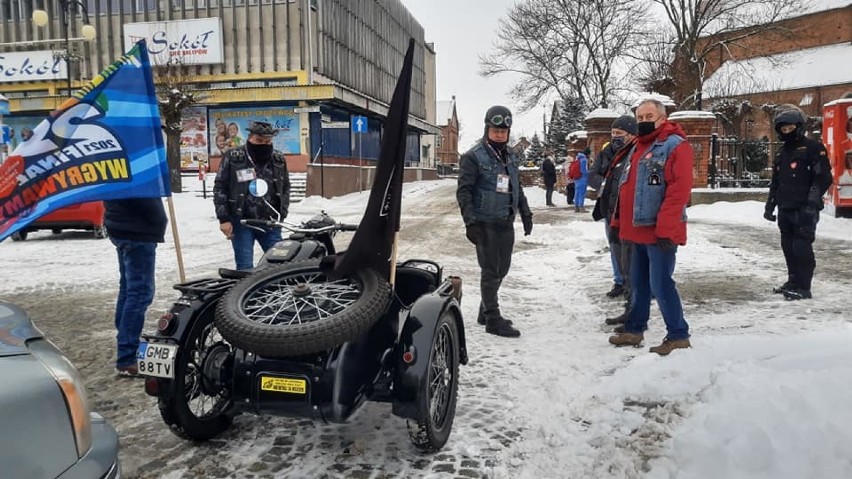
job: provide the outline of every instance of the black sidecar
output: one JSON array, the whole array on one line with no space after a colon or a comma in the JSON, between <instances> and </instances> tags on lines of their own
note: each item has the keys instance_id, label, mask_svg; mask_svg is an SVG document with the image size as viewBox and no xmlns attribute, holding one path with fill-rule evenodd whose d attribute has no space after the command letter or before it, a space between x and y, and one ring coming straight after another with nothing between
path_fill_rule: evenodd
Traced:
<instances>
[{"instance_id":1,"label":"black sidecar","mask_svg":"<svg viewBox=\"0 0 852 479\"><path fill-rule=\"evenodd\" d=\"M162 418L179 437L204 441L228 428L235 413L248 413L308 417L328 422L344 422L367 401L391 402L393 414L407 419L409 434L416 448L433 452L443 447L449 437L455 413L459 365L468 362L461 308L461 280L452 276L442 281L442 268L429 260L411 260L397 264L394 288L369 269L335 282L324 275L318 259L278 264L270 263L266 269L251 273L220 270L220 277L187 282L175 286L182 295L159 321L157 332L146 336L137 354L140 375L146 375L145 392L157 397Z\"/></svg>"}]
</instances>

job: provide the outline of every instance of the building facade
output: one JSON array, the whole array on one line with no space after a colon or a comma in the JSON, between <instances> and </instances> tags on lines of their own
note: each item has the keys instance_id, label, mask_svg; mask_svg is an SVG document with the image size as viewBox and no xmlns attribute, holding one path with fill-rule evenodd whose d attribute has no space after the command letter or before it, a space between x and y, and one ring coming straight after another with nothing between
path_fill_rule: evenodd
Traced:
<instances>
[{"instance_id":1,"label":"building facade","mask_svg":"<svg viewBox=\"0 0 852 479\"><path fill-rule=\"evenodd\" d=\"M419 164L421 155L420 136L440 131L428 119L428 105L434 104L434 68L429 69L423 29L398 0L351 1L341 0L85 0L86 12L71 4L67 31L58 0L0 0L0 91L10 99L11 116L5 120L19 129L38 122L68 96L68 84L75 90L125 52L138 40L145 38L158 83L165 80L157 75L178 64L183 87L203 98L202 103L185 111L182 156L187 167L208 160L214 169L223 149L244 143L248 123L256 118L272 122L280 129L275 146L284 150L294 171L303 170L305 163L320 159L330 163L363 163L377 159L383 123L410 37L416 40L406 163ZM46 10L49 20L45 27L36 27L31 19L34 9ZM81 39L83 22L91 24L98 31L94 42Z\"/></svg>"},{"instance_id":2,"label":"building facade","mask_svg":"<svg viewBox=\"0 0 852 479\"><path fill-rule=\"evenodd\" d=\"M458 119L455 96L453 96L451 101L442 101L437 103L437 117L436 121L440 131L437 140L437 153L438 163L444 165L458 165L460 158L458 147L460 125Z\"/></svg>"}]
</instances>

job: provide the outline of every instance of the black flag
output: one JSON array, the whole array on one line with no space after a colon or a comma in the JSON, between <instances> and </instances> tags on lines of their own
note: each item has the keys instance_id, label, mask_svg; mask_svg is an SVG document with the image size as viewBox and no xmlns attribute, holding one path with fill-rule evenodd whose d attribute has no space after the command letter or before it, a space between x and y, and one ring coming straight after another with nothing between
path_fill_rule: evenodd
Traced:
<instances>
[{"instance_id":1,"label":"black flag","mask_svg":"<svg viewBox=\"0 0 852 479\"><path fill-rule=\"evenodd\" d=\"M381 274L384 279L389 280L393 245L395 234L400 228L401 201L402 185L407 137L407 128L415 42L410 39L400 75L395 88L384 125L379 158L367 208L349 247L337 261L331 276L338 277L347 276L364 267L371 267Z\"/></svg>"}]
</instances>

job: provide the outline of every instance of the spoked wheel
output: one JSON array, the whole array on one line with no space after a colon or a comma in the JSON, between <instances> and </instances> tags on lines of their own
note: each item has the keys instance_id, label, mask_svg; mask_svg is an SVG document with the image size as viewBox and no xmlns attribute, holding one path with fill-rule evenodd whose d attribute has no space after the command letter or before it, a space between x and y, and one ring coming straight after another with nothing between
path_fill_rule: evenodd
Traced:
<instances>
[{"instance_id":1,"label":"spoked wheel","mask_svg":"<svg viewBox=\"0 0 852 479\"><path fill-rule=\"evenodd\" d=\"M386 310L390 295L389 285L373 269L365 269L343 279L331 280L319 267L319 261L306 261L269 269L248 277L231 288L220 301L216 316L216 325L228 341L235 346L263 356L278 357L302 355L330 349L366 332Z\"/></svg>"},{"instance_id":2,"label":"spoked wheel","mask_svg":"<svg viewBox=\"0 0 852 479\"><path fill-rule=\"evenodd\" d=\"M176 435L185 439L200 440L207 440L227 429L231 423L231 409L232 403L230 391L225 388L221 378L222 367L231 352L231 346L225 342L214 325L212 309L201 316L192 327L185 344L180 346L175 361L175 376L173 384L173 393L167 397L159 397L159 408L162 417Z\"/></svg>"},{"instance_id":3,"label":"spoked wheel","mask_svg":"<svg viewBox=\"0 0 852 479\"><path fill-rule=\"evenodd\" d=\"M434 336L429 358L429 371L420 387L420 421L408 420L407 424L410 437L415 447L425 452L433 452L442 448L448 440L454 419L456 406L458 385L459 351L458 329L454 314L448 311L442 316Z\"/></svg>"}]
</instances>

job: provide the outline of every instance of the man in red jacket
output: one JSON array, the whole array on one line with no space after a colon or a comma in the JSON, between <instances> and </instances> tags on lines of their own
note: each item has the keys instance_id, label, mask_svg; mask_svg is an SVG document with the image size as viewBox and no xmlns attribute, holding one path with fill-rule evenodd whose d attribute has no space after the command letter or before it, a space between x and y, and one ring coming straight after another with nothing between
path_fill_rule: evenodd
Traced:
<instances>
[{"instance_id":1,"label":"man in red jacket","mask_svg":"<svg viewBox=\"0 0 852 479\"><path fill-rule=\"evenodd\" d=\"M630 153L630 161L620 179L619 203L612 221L613 227L618 228L620 239L634 244L630 275L632 291L630 313L624 326L624 332L610 337L609 342L615 346L640 345L649 320L651 296L655 297L666 325L667 335L660 346L649 348L651 352L666 356L674 349L690 347L688 325L684 319L681 301L672 275L675 267L677 246L686 244L686 206L689 200L693 181L693 152L680 125L668 121L664 105L656 100L645 100L639 104L636 113L638 123L636 144Z\"/></svg>"}]
</instances>

